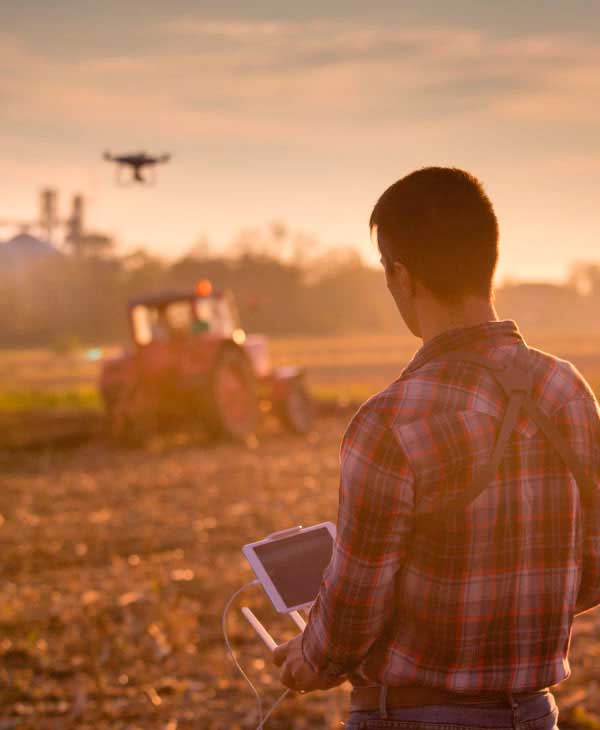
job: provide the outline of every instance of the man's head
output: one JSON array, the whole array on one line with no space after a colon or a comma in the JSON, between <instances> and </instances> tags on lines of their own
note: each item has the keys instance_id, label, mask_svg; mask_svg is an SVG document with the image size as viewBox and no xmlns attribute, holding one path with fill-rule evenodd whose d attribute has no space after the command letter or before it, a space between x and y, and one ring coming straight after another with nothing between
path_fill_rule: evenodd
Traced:
<instances>
[{"instance_id":1,"label":"man's head","mask_svg":"<svg viewBox=\"0 0 600 730\"><path fill-rule=\"evenodd\" d=\"M492 205L478 180L466 172L455 168L430 167L413 172L392 185L381 195L371 214L370 227L377 232L377 240L386 274L387 284L406 323L415 334L420 335L417 312L418 298L428 297L449 308L458 307L474 298L491 301L492 283L498 255L498 224Z\"/></svg>"}]
</instances>

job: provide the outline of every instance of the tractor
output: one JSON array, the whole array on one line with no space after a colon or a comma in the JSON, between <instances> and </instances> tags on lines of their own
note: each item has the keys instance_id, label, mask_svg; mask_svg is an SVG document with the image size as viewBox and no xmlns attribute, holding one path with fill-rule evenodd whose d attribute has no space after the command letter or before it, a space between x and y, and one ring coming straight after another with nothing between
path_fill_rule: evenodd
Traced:
<instances>
[{"instance_id":1,"label":"tractor","mask_svg":"<svg viewBox=\"0 0 600 730\"><path fill-rule=\"evenodd\" d=\"M130 300L128 311L133 348L119 357L105 361L100 375L100 389L106 410L108 425L113 436L122 440L141 441L152 432L186 420L201 422L211 435L236 440L244 440L256 431L261 411L273 411L290 431L301 434L309 431L313 421L313 404L305 384L303 371L293 367L273 368L265 336L247 335L241 327L234 299L230 292L215 290L206 279L188 291L167 291Z\"/></svg>"}]
</instances>

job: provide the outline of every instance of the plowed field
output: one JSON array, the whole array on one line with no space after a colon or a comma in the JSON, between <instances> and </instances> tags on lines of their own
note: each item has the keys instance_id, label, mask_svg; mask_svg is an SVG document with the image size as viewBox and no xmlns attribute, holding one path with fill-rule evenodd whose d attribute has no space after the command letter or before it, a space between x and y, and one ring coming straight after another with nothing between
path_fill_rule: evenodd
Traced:
<instances>
[{"instance_id":1,"label":"plowed field","mask_svg":"<svg viewBox=\"0 0 600 730\"><path fill-rule=\"evenodd\" d=\"M30 453L3 459L0 499L2 559L0 593L0 728L25 728L33 730L106 729L182 730L196 728L252 728L257 724L254 700L226 657L221 636L221 613L229 594L253 577L239 549L243 543L287 526L335 518L338 473L337 451L346 418L322 418L311 436L303 439L275 431L250 447L160 444L139 451L111 450L97 442L72 450ZM244 603L252 607L279 640L294 635L293 623L276 616L256 586L237 602L230 616L231 634L240 658L269 704L281 691L268 656L238 611ZM573 676L559 688L566 708L575 701L600 717L600 612L591 612L577 619L572 649ZM274 728L335 728L343 718L348 690L340 688L330 692L287 698L268 726Z\"/></svg>"}]
</instances>

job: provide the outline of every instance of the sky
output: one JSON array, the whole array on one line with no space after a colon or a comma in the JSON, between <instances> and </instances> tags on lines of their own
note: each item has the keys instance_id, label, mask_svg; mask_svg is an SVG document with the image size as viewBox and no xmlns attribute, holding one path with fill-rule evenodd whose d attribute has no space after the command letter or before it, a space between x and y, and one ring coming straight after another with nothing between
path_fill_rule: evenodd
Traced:
<instances>
[{"instance_id":1,"label":"sky","mask_svg":"<svg viewBox=\"0 0 600 730\"><path fill-rule=\"evenodd\" d=\"M0 220L32 218L39 190L45 186L59 188L64 216L73 192L87 195L89 227L114 234L123 253L143 245L164 258L179 257L205 236L217 250L225 250L241 229L263 226L275 220L319 238L325 246L354 246L369 260L376 260L367 225L372 205L387 186L410 171L428 165L454 165L469 170L482 181L495 206L501 233L500 278L563 280L573 261L600 260L600 133L600 2L577 0L550 2L466 0L413 2L345 0L293 3L239 0L118 0L2 0L0 7L0 161L5 180L0 199ZM119 187L112 166L101 159L104 150L119 153L139 150L173 153L172 161L159 169L155 187Z\"/></svg>"}]
</instances>

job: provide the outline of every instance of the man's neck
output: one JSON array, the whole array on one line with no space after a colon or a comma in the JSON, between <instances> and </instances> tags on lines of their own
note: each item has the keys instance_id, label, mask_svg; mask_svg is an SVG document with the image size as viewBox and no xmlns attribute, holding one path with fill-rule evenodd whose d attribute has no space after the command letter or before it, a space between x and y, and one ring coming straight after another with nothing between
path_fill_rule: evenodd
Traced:
<instances>
[{"instance_id":1,"label":"man's neck","mask_svg":"<svg viewBox=\"0 0 600 730\"><path fill-rule=\"evenodd\" d=\"M420 301L418 309L421 336L424 344L440 334L448 330L473 326L498 319L493 303L488 300L477 297L468 297L457 306L449 306L429 297Z\"/></svg>"}]
</instances>

